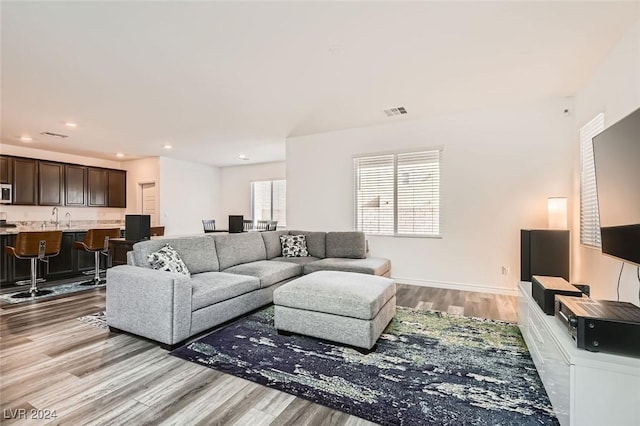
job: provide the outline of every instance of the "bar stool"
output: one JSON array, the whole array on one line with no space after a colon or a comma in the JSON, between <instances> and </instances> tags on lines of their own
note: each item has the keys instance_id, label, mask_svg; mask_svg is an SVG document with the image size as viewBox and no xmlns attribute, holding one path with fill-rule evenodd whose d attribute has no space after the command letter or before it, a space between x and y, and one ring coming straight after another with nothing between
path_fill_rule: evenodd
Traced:
<instances>
[{"instance_id":1,"label":"bar stool","mask_svg":"<svg viewBox=\"0 0 640 426\"><path fill-rule=\"evenodd\" d=\"M108 257L109 253L109 239L120 237L120 228L103 228L101 229L89 229L84 239L82 242L78 241L74 242L74 248L94 253L94 260L95 264L94 269L94 276L92 280L84 282L79 285L98 285L106 282L106 280L100 280L100 254L104 255Z\"/></svg>"},{"instance_id":2,"label":"bar stool","mask_svg":"<svg viewBox=\"0 0 640 426\"><path fill-rule=\"evenodd\" d=\"M31 263L31 272L30 274L31 286L28 292L22 292L11 296L14 298L28 298L40 296L52 293L52 290L41 290L37 288L37 260L47 263L49 258L56 256L60 253L62 240L62 231L32 231L28 232L19 232L16 237L15 247L9 246L5 246L5 253L20 259L30 259Z\"/></svg>"}]
</instances>

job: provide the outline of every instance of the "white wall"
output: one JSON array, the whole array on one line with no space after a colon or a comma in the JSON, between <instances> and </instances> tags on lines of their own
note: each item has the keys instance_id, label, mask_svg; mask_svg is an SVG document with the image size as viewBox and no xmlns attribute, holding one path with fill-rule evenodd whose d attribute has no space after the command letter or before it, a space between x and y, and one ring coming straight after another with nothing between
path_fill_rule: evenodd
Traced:
<instances>
[{"instance_id":1,"label":"white wall","mask_svg":"<svg viewBox=\"0 0 640 426\"><path fill-rule=\"evenodd\" d=\"M159 188L160 168L160 157L150 157L136 160L124 161L120 164L127 170L127 205L126 214L142 214L141 196L140 189L140 184L155 182L157 188ZM157 203L156 210L159 210L159 197L157 197Z\"/></svg>"},{"instance_id":2,"label":"white wall","mask_svg":"<svg viewBox=\"0 0 640 426\"><path fill-rule=\"evenodd\" d=\"M79 164L90 166L118 169L123 169L120 162L49 151L14 145L0 144L0 154L5 155L19 156L31 158ZM125 209L115 208L80 207L64 207L59 207L59 220L63 222L65 213L70 212L72 221L83 220L119 220L124 221L124 215ZM51 206L26 206L0 205L0 212L7 212L7 221L11 222L20 221L48 221L53 219Z\"/></svg>"},{"instance_id":3,"label":"white wall","mask_svg":"<svg viewBox=\"0 0 640 426\"><path fill-rule=\"evenodd\" d=\"M371 255L391 258L392 276L402 282L473 290L512 293L519 279L520 228L546 228L546 199L551 196L570 196L572 187L572 143L573 119L564 115L563 110L572 105L567 99L557 99L526 106L478 111L420 121L347 130L287 139L288 227L314 230L353 230L353 176L352 159L354 155L440 146L444 148L442 173L442 239L381 237L368 236ZM502 275L502 266L507 266L511 272L507 276Z\"/></svg>"},{"instance_id":4,"label":"white wall","mask_svg":"<svg viewBox=\"0 0 640 426\"><path fill-rule=\"evenodd\" d=\"M640 107L640 20L615 47L583 89L575 96L576 132L600 111L605 113L605 127L609 126ZM605 256L598 250L579 245L579 177L580 171L578 149L578 141L576 138L574 153L574 187L573 196L576 201L574 210L573 245L574 260L573 265L573 274L575 281L591 285L593 298L615 300L617 296L616 286L621 266L621 261ZM639 305L638 292L640 284L637 279L635 266L627 265L623 272L620 288L620 299Z\"/></svg>"},{"instance_id":5,"label":"white wall","mask_svg":"<svg viewBox=\"0 0 640 426\"><path fill-rule=\"evenodd\" d=\"M251 190L250 186L251 182L269 180L286 179L286 162L273 162L252 165L225 167L220 169L221 183L221 215L217 218L217 226L220 228L226 228L228 224L228 215L242 215L246 218L252 218L251 207Z\"/></svg>"},{"instance_id":6,"label":"white wall","mask_svg":"<svg viewBox=\"0 0 640 426\"><path fill-rule=\"evenodd\" d=\"M217 167L164 157L160 157L160 184L159 188L160 208L160 221L165 227L165 235L182 235L203 233L202 220L212 218L219 217L220 181L220 173Z\"/></svg>"}]
</instances>

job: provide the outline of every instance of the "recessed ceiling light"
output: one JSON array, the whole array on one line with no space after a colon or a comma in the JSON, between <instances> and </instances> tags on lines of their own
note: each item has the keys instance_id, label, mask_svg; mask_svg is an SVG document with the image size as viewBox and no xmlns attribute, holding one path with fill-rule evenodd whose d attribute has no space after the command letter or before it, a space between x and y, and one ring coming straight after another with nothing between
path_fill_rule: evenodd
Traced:
<instances>
[{"instance_id":1,"label":"recessed ceiling light","mask_svg":"<svg viewBox=\"0 0 640 426\"><path fill-rule=\"evenodd\" d=\"M173 148L172 145L168 144L164 144L163 147L166 150L171 150Z\"/></svg>"},{"instance_id":2,"label":"recessed ceiling light","mask_svg":"<svg viewBox=\"0 0 640 426\"><path fill-rule=\"evenodd\" d=\"M31 142L33 140L32 137L24 135L25 136L20 136L20 141L25 142Z\"/></svg>"},{"instance_id":3,"label":"recessed ceiling light","mask_svg":"<svg viewBox=\"0 0 640 426\"><path fill-rule=\"evenodd\" d=\"M67 121L66 123L65 121L65 126L75 128L78 126L77 123L69 121Z\"/></svg>"},{"instance_id":4,"label":"recessed ceiling light","mask_svg":"<svg viewBox=\"0 0 640 426\"><path fill-rule=\"evenodd\" d=\"M121 158L123 158L125 156L124 153L120 152L117 152L116 155L116 157Z\"/></svg>"},{"instance_id":5,"label":"recessed ceiling light","mask_svg":"<svg viewBox=\"0 0 640 426\"><path fill-rule=\"evenodd\" d=\"M244 153L240 153L238 157L239 159L244 160L249 160L249 159Z\"/></svg>"}]
</instances>

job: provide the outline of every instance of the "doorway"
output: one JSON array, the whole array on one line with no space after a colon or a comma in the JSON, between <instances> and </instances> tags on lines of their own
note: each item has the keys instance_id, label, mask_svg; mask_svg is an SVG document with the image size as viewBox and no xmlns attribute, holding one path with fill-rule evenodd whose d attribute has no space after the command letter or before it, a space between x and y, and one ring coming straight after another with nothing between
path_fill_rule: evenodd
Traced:
<instances>
[{"instance_id":1,"label":"doorway","mask_svg":"<svg viewBox=\"0 0 640 426\"><path fill-rule=\"evenodd\" d=\"M140 183L141 205L141 214L148 215L150 216L150 220L151 226L158 226L157 207L157 197L156 186L155 182L149 182L147 183Z\"/></svg>"}]
</instances>

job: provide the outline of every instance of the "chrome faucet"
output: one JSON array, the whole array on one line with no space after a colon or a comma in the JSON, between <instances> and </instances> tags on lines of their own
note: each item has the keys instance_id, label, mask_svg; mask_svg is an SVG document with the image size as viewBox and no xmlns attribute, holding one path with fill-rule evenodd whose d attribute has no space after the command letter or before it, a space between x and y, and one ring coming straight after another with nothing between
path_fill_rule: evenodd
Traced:
<instances>
[{"instance_id":1,"label":"chrome faucet","mask_svg":"<svg viewBox=\"0 0 640 426\"><path fill-rule=\"evenodd\" d=\"M52 220L52 224L53 222L57 227L59 224L58 209L57 207L53 207L52 212L51 214L54 215L55 213L55 221Z\"/></svg>"},{"instance_id":2,"label":"chrome faucet","mask_svg":"<svg viewBox=\"0 0 640 426\"><path fill-rule=\"evenodd\" d=\"M68 228L70 228L70 224L71 216L70 212L66 212L65 214L66 226Z\"/></svg>"}]
</instances>

